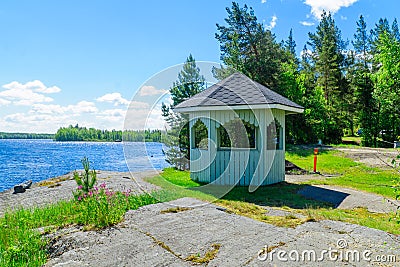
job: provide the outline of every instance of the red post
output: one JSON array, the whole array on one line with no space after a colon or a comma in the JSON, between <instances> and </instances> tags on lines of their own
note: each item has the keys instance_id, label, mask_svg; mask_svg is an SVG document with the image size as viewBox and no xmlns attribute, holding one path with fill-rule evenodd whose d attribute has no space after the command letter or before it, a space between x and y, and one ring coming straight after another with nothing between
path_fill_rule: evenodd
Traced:
<instances>
[{"instance_id":1,"label":"red post","mask_svg":"<svg viewBox=\"0 0 400 267\"><path fill-rule=\"evenodd\" d=\"M315 174L317 170L317 160L318 148L314 148L314 168L313 170Z\"/></svg>"}]
</instances>

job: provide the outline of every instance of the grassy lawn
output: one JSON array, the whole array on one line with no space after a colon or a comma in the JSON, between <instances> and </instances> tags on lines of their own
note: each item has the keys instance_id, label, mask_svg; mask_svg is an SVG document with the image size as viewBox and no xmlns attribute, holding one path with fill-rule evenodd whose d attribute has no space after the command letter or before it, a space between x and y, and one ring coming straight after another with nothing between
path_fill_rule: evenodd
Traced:
<instances>
[{"instance_id":1,"label":"grassy lawn","mask_svg":"<svg viewBox=\"0 0 400 267\"><path fill-rule=\"evenodd\" d=\"M336 176L327 178L320 176L322 178L306 182L306 184L316 184L335 185L353 188L379 194L391 198L395 198L395 194L393 188L393 180L399 179L400 175L396 170L385 170L378 168L369 167L364 164L355 162L351 159L345 157L343 152L332 150L321 150L318 156L317 170L323 174L330 174ZM313 158L312 149L304 149L297 147L290 147L286 153L286 159L292 162L300 167L309 171L312 171L313 165Z\"/></svg>"},{"instance_id":2,"label":"grassy lawn","mask_svg":"<svg viewBox=\"0 0 400 267\"><path fill-rule=\"evenodd\" d=\"M200 184L194 182L190 180L189 173L170 169L166 169L163 175L148 179L149 182L161 186L170 198L162 200L171 200L175 198L186 197L193 197L201 200L214 202L214 204L224 207L227 212L245 216L264 222L283 227L294 227L308 221L327 219L340 221L357 224L385 231L396 234L400 234L400 229L398 224L393 220L394 214L382 214L372 213L363 208L359 208L351 210L334 209L331 204L307 199L295 193L306 184L298 184L282 183L274 185L262 187L252 193L248 192L248 187L236 187L223 197L219 199L209 193L202 192L199 189ZM288 215L282 216L270 216L263 206L267 206L288 212ZM322 154L328 158L336 159L335 153L325 151ZM348 159L344 158L344 166L353 167L355 163ZM305 216L304 220L298 218L293 214L301 214ZM335 166L330 166L331 173L335 173ZM194 187L186 186L186 187L178 186L191 184ZM164 177L169 177L167 182Z\"/></svg>"}]
</instances>

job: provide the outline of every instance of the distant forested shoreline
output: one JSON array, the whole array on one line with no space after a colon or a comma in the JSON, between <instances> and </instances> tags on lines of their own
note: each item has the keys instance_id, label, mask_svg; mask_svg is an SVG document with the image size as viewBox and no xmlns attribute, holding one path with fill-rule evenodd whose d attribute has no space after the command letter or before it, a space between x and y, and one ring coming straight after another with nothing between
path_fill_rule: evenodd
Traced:
<instances>
[{"instance_id":1,"label":"distant forested shoreline","mask_svg":"<svg viewBox=\"0 0 400 267\"><path fill-rule=\"evenodd\" d=\"M50 134L32 133L16 133L0 132L0 139L54 139L55 135L54 134Z\"/></svg>"},{"instance_id":2,"label":"distant forested shoreline","mask_svg":"<svg viewBox=\"0 0 400 267\"><path fill-rule=\"evenodd\" d=\"M92 128L81 127L77 125L75 126L70 125L69 127L63 127L59 128L54 136L54 141L83 141L106 142L131 141L132 142L161 142L162 134L162 130L123 130L125 131L117 130L103 130Z\"/></svg>"}]
</instances>

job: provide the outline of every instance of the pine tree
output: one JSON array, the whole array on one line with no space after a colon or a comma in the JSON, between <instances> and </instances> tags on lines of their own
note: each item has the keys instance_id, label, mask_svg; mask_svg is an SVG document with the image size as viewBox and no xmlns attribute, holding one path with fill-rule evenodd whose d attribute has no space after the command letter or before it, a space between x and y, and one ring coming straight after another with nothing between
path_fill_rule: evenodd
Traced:
<instances>
[{"instance_id":1,"label":"pine tree","mask_svg":"<svg viewBox=\"0 0 400 267\"><path fill-rule=\"evenodd\" d=\"M285 43L285 47L287 51L289 51L292 55L296 55L296 43L293 38L293 32L291 28L290 31L288 39Z\"/></svg>"},{"instance_id":2,"label":"pine tree","mask_svg":"<svg viewBox=\"0 0 400 267\"><path fill-rule=\"evenodd\" d=\"M182 71L178 75L178 81L174 82L170 90L172 97L173 102L173 106L175 106L194 95L204 90L205 80L204 76L200 75L200 70L197 66L195 60L191 54L190 54L184 63Z\"/></svg>"},{"instance_id":3,"label":"pine tree","mask_svg":"<svg viewBox=\"0 0 400 267\"><path fill-rule=\"evenodd\" d=\"M398 41L400 41L400 35L397 19L394 19L393 23L392 24L392 34L394 38Z\"/></svg>"},{"instance_id":4,"label":"pine tree","mask_svg":"<svg viewBox=\"0 0 400 267\"><path fill-rule=\"evenodd\" d=\"M351 80L352 86L355 88L357 100L357 107L360 126L362 129L362 143L366 146L376 146L378 132L376 115L377 111L377 107L373 97L374 86L371 80L371 70L372 58L371 37L367 30L367 26L363 16L361 15L357 25L356 33L354 35L354 41L352 41L355 55L354 58L354 65L350 68Z\"/></svg>"},{"instance_id":5,"label":"pine tree","mask_svg":"<svg viewBox=\"0 0 400 267\"><path fill-rule=\"evenodd\" d=\"M391 30L389 25L389 21L385 18L380 18L377 24L375 24L375 28L371 30L371 49L373 54L376 54L377 52L377 47L379 43L379 36L386 32L390 34L391 34ZM375 67L374 65L374 71L376 68Z\"/></svg>"},{"instance_id":6,"label":"pine tree","mask_svg":"<svg viewBox=\"0 0 400 267\"><path fill-rule=\"evenodd\" d=\"M253 9L249 8L245 4L242 9L238 3L233 2L231 8L226 8L228 16L225 20L227 26L217 25L217 33L214 35L220 44L221 58L225 65L231 68L241 72L256 81L269 87L274 90L279 91L278 84L279 67L282 53L282 49L275 39L275 35L263 25L259 23Z\"/></svg>"},{"instance_id":7,"label":"pine tree","mask_svg":"<svg viewBox=\"0 0 400 267\"><path fill-rule=\"evenodd\" d=\"M343 130L345 126L342 114L345 107L342 105L345 95L342 91L346 90L346 82L342 73L342 68L344 64L344 59L343 51L346 45L341 38L341 33L330 13L327 14L324 10L322 17L315 34L309 33L310 40L308 43L313 50L313 60L317 74L317 86L324 92L324 96L327 104L328 116L325 121L324 130L324 136L323 140L326 142L339 143L343 134Z\"/></svg>"},{"instance_id":8,"label":"pine tree","mask_svg":"<svg viewBox=\"0 0 400 267\"><path fill-rule=\"evenodd\" d=\"M200 75L200 70L197 66L194 57L190 54L186 60L181 71L179 72L177 81L175 81L170 89L170 92L172 96L173 103L171 107L168 106L162 103L162 114L171 129L166 129L167 135L163 140L168 148L166 152L167 161L172 165L180 169L185 169L189 167L188 163L190 158L190 146L189 127L187 115L175 113L173 111L173 107L205 89L205 79L203 75Z\"/></svg>"}]
</instances>

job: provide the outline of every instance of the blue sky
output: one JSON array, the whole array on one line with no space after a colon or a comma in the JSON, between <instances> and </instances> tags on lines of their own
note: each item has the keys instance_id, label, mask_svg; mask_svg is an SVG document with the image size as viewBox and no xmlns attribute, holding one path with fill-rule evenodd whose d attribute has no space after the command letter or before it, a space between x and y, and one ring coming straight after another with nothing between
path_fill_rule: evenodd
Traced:
<instances>
[{"instance_id":1,"label":"blue sky","mask_svg":"<svg viewBox=\"0 0 400 267\"><path fill-rule=\"evenodd\" d=\"M123 129L125 112L129 103L144 84L147 94L164 92L169 86L167 82L157 86L148 83L149 78L166 68L183 62L191 52L198 61L220 62L219 45L214 37L217 23L223 24L227 6L231 7L231 1L99 1L45 1L20 1L3 0L0 5L0 131L17 132L55 132L59 127L78 123L83 126L113 129ZM278 40L286 39L292 27L299 52L308 40L308 32L314 32L322 9L331 10L345 39L352 39L358 18L363 13L370 28L382 17L387 17L391 23L396 16L400 6L397 0L255 0L238 2L253 7L259 20L272 29ZM157 128L159 118L153 120L151 127ZM146 106L142 103L136 103L138 108Z\"/></svg>"}]
</instances>

